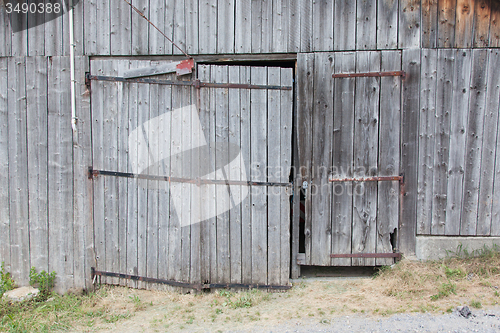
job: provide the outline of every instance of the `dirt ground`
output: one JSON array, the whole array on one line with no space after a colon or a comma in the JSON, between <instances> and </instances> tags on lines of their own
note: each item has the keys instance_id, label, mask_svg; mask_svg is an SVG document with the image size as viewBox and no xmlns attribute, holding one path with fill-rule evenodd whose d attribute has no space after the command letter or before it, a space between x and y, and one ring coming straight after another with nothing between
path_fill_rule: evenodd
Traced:
<instances>
[{"instance_id":1,"label":"dirt ground","mask_svg":"<svg viewBox=\"0 0 500 333\"><path fill-rule=\"evenodd\" d=\"M89 319L75 329L79 332L279 332L348 332L352 331L367 332L500 332L500 310L499 303L500 269L496 261L464 261L438 262L425 264L403 261L392 269L386 269L377 276L349 278L311 278L294 281L291 291L276 293L257 291L236 292L224 290L198 294L182 294L177 291L136 290L123 287L103 287L91 308L108 314L107 318L118 318L104 322L99 320ZM460 306L468 306L474 315L466 319L456 309Z\"/></svg>"}]
</instances>

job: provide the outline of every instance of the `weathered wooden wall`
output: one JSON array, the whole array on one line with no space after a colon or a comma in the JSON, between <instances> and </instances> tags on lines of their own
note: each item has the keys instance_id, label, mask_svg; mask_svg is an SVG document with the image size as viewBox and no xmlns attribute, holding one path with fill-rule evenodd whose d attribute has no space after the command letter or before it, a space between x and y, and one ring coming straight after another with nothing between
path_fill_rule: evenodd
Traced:
<instances>
[{"instance_id":1,"label":"weathered wooden wall","mask_svg":"<svg viewBox=\"0 0 500 333\"><path fill-rule=\"evenodd\" d=\"M79 120L78 125L79 135L74 141L71 124L70 94L68 88L70 81L70 57L13 57L0 59L0 71L2 75L0 86L0 154L1 158L0 195L0 261L4 261L7 269L12 273L16 283L27 284L30 267L57 272L57 285L60 291L74 286L83 287L90 277L89 264L93 259L91 218L89 206L91 198L86 173L90 160L89 131L90 121L89 96L83 84L85 71L88 67L88 59L83 57L76 58L78 84L77 88L78 100L77 107Z\"/></svg>"}]
</instances>

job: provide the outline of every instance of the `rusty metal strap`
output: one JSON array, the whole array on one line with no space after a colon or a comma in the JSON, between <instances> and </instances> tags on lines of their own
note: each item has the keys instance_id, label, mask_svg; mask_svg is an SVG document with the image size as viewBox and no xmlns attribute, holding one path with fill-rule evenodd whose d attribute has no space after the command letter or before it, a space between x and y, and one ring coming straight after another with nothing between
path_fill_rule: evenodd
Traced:
<instances>
[{"instance_id":1,"label":"rusty metal strap","mask_svg":"<svg viewBox=\"0 0 500 333\"><path fill-rule=\"evenodd\" d=\"M88 171L88 176L90 180L95 176L101 175L104 176L109 176L140 179L171 182L178 183L189 183L199 185L203 184L220 185L230 185L253 186L270 186L291 187L293 183L267 182L244 181L234 180L214 180L197 178L195 179L180 178L176 177L139 174L120 172L100 170L95 170L90 167Z\"/></svg>"},{"instance_id":2,"label":"rusty metal strap","mask_svg":"<svg viewBox=\"0 0 500 333\"><path fill-rule=\"evenodd\" d=\"M404 71L389 71L387 72L376 72L354 73L340 73L334 74L333 73L332 78L346 78L365 77L379 77L396 76L400 76L404 78L405 78L406 74Z\"/></svg>"},{"instance_id":3,"label":"rusty metal strap","mask_svg":"<svg viewBox=\"0 0 500 333\"><path fill-rule=\"evenodd\" d=\"M159 79L137 78L129 78L109 76L104 76L90 75L89 72L86 76L86 82L87 86L91 80L100 81L118 82L139 83L166 85L188 86L192 86L196 88L223 88L246 89L259 89L282 90L292 90L292 86L266 85L239 84L235 83L216 83L202 82L198 80L188 81L179 81Z\"/></svg>"},{"instance_id":4,"label":"rusty metal strap","mask_svg":"<svg viewBox=\"0 0 500 333\"><path fill-rule=\"evenodd\" d=\"M330 257L333 258L397 258L399 261L401 258L401 253L358 253L354 254L331 254Z\"/></svg>"},{"instance_id":5,"label":"rusty metal strap","mask_svg":"<svg viewBox=\"0 0 500 333\"><path fill-rule=\"evenodd\" d=\"M404 181L404 175L399 175L401 176L380 176L361 178L331 178L330 177L329 182L357 182L376 181L398 181L401 183L405 182Z\"/></svg>"},{"instance_id":6,"label":"rusty metal strap","mask_svg":"<svg viewBox=\"0 0 500 333\"><path fill-rule=\"evenodd\" d=\"M119 278L152 283L164 284L176 287L188 288L193 289L199 290L214 289L233 288L252 289L262 289L285 290L291 289L291 286L287 285L272 285L250 284L246 284L230 283L226 284L222 283L211 283L207 284L195 283L189 283L163 279L145 277L133 275L118 273L109 272L103 271L98 271L93 267L91 267L91 279L93 280L95 276L102 276Z\"/></svg>"}]
</instances>

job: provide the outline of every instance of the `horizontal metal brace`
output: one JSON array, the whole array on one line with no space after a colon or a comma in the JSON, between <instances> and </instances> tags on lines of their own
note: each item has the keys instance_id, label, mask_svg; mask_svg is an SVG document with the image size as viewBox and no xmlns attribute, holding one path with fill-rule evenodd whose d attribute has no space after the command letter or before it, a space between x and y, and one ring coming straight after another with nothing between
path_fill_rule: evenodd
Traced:
<instances>
[{"instance_id":1,"label":"horizontal metal brace","mask_svg":"<svg viewBox=\"0 0 500 333\"><path fill-rule=\"evenodd\" d=\"M401 258L401 253L358 253L354 254L331 254L330 257L333 258L397 258L399 261Z\"/></svg>"},{"instance_id":2,"label":"horizontal metal brace","mask_svg":"<svg viewBox=\"0 0 500 333\"><path fill-rule=\"evenodd\" d=\"M270 186L291 187L293 183L265 182L244 181L234 180L214 180L198 178L194 179L181 178L177 177L163 176L140 174L128 173L111 171L99 170L95 170L89 167L88 174L88 178L91 179L95 176L101 175L104 176L109 176L140 179L159 181L163 181L177 183L189 183L199 185L203 184L218 185L230 185L253 186Z\"/></svg>"},{"instance_id":3,"label":"horizontal metal brace","mask_svg":"<svg viewBox=\"0 0 500 333\"><path fill-rule=\"evenodd\" d=\"M129 78L109 76L99 76L87 74L86 78L87 82L91 80L100 81L118 82L141 83L167 85L188 86L192 86L196 88L223 88L246 89L259 89L282 90L292 90L292 86L266 85L239 84L235 83L218 83L202 82L198 80L186 81L179 81L158 79L138 78Z\"/></svg>"},{"instance_id":4,"label":"horizontal metal brace","mask_svg":"<svg viewBox=\"0 0 500 333\"><path fill-rule=\"evenodd\" d=\"M117 273L102 271L98 271L93 267L91 267L91 278L93 281L95 276L102 276L119 278L152 283L164 284L176 287L195 289L200 291L210 289L234 288L251 289L263 289L284 290L288 290L292 287L288 285L272 285L250 284L246 284L230 283L226 284L222 283L211 283L207 284L195 283L189 283L170 280L154 278L145 277L133 275Z\"/></svg>"},{"instance_id":5,"label":"horizontal metal brace","mask_svg":"<svg viewBox=\"0 0 500 333\"><path fill-rule=\"evenodd\" d=\"M404 182L404 175L399 175L401 176L378 176L374 177L358 178L337 178L339 179L334 178L330 178L328 182L351 182L355 181L356 182L377 181L399 181L402 185Z\"/></svg>"},{"instance_id":6,"label":"horizontal metal brace","mask_svg":"<svg viewBox=\"0 0 500 333\"><path fill-rule=\"evenodd\" d=\"M405 78L406 74L404 71L389 71L387 72L376 72L354 73L342 73L334 74L333 73L332 78L344 78L363 77L379 77L396 76L400 76L404 78Z\"/></svg>"}]
</instances>

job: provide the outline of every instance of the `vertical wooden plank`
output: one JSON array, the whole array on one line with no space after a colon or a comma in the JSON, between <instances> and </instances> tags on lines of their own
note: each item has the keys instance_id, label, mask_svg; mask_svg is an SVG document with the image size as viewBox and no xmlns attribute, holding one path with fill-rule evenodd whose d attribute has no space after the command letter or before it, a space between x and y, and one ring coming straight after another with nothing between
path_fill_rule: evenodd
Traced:
<instances>
[{"instance_id":1,"label":"vertical wooden plank","mask_svg":"<svg viewBox=\"0 0 500 333\"><path fill-rule=\"evenodd\" d=\"M240 89L229 89L228 94L229 101L228 118L228 145L229 167L228 178L231 180L242 180L242 174L241 170L245 167L241 152L241 117L242 107L240 101ZM232 200L236 205L230 211L229 229L230 235L230 259L231 265L230 269L231 273L230 280L233 283L241 283L242 277L242 225L241 210L243 205L239 204L247 193L247 187L239 186L230 186L230 193ZM240 67L234 66L228 66L228 83L240 83Z\"/></svg>"},{"instance_id":2,"label":"vertical wooden plank","mask_svg":"<svg viewBox=\"0 0 500 333\"><path fill-rule=\"evenodd\" d=\"M433 190L434 152L436 117L436 93L437 83L436 79L437 67L437 50L424 49L421 54L422 58L421 63L422 72L420 96L421 106L419 119L418 170L417 225L417 235L428 235L431 233Z\"/></svg>"},{"instance_id":3,"label":"vertical wooden plank","mask_svg":"<svg viewBox=\"0 0 500 333\"><path fill-rule=\"evenodd\" d=\"M8 118L9 150L8 154L9 198L10 241L11 263L11 272L14 279L19 285L24 285L28 283L28 278L30 266L29 247L28 194L27 139L27 123L26 88L25 82L26 72L25 57L14 57L9 59L8 69L9 75L8 90Z\"/></svg>"},{"instance_id":4,"label":"vertical wooden plank","mask_svg":"<svg viewBox=\"0 0 500 333\"><path fill-rule=\"evenodd\" d=\"M314 18L313 21L313 51L326 51L333 50L334 24L334 18L333 20L334 12L334 5L333 1L325 0L318 1L313 1L313 7L312 14Z\"/></svg>"},{"instance_id":5,"label":"vertical wooden plank","mask_svg":"<svg viewBox=\"0 0 500 333\"><path fill-rule=\"evenodd\" d=\"M242 234L241 239L241 251L242 261L241 265L242 275L242 283L252 283L252 230L251 203L250 187L247 187L243 190L247 196L241 205L241 220L242 224L241 229ZM241 139L241 144L242 166L245 168L247 180L251 180L251 153L251 89L240 89L241 131L240 137ZM240 67L240 77L239 82L245 84L250 84L250 67Z\"/></svg>"},{"instance_id":6,"label":"vertical wooden plank","mask_svg":"<svg viewBox=\"0 0 500 333\"><path fill-rule=\"evenodd\" d=\"M469 106L468 125L467 134L464 181L464 186L461 221L460 231L460 235L476 235L480 178L481 168L482 143L484 134L483 130L486 101L486 86L488 74L487 70L488 56L487 50L482 50L478 49L473 51L473 57Z\"/></svg>"},{"instance_id":7,"label":"vertical wooden plank","mask_svg":"<svg viewBox=\"0 0 500 333\"><path fill-rule=\"evenodd\" d=\"M398 175L400 171L399 163L400 159L400 139L401 89L402 79L399 77L381 77L380 87L379 156L379 176L389 176ZM391 182L378 182L378 200L376 253L391 253L397 245L390 242L392 237L396 240L399 218L399 210L400 184L396 181ZM401 51L383 51L381 54L381 71L401 70ZM382 259L378 258L375 265L390 265L395 261L392 259Z\"/></svg>"},{"instance_id":8,"label":"vertical wooden plank","mask_svg":"<svg viewBox=\"0 0 500 333\"><path fill-rule=\"evenodd\" d=\"M68 35L68 27L63 27L65 18L66 20L68 15L63 15L44 23L45 29L45 56L59 56L64 54L64 48L63 41L65 37L64 34ZM53 6L56 3L61 3L57 0L49 0L44 4L52 3ZM45 13L46 18L53 15L49 13Z\"/></svg>"},{"instance_id":9,"label":"vertical wooden plank","mask_svg":"<svg viewBox=\"0 0 500 333\"><path fill-rule=\"evenodd\" d=\"M186 48L186 32L185 9L185 0L174 0L174 23L173 40L176 45L183 50L187 49ZM172 52L175 54L183 54L178 48L174 47Z\"/></svg>"},{"instance_id":10,"label":"vertical wooden plank","mask_svg":"<svg viewBox=\"0 0 500 333\"><path fill-rule=\"evenodd\" d=\"M299 165L300 176L298 176L301 187L306 182L310 185L311 179L312 137L312 116L314 89L314 54L299 54L297 60L297 125ZM306 264L310 264L311 246L311 192L308 188L305 192L305 225L304 229L305 237L305 242Z\"/></svg>"},{"instance_id":11,"label":"vertical wooden plank","mask_svg":"<svg viewBox=\"0 0 500 333\"><path fill-rule=\"evenodd\" d=\"M377 8L377 49L396 49L398 46L398 13L399 1L395 0L379 0Z\"/></svg>"},{"instance_id":12,"label":"vertical wooden plank","mask_svg":"<svg viewBox=\"0 0 500 333\"><path fill-rule=\"evenodd\" d=\"M174 12L173 8L175 7L174 3L167 4L165 0L157 0L150 10L150 15L149 19L166 35L172 40L173 36L173 30ZM159 32L153 26L149 25L149 54L170 54L171 52L172 44L166 40L166 38ZM119 6L127 5L123 1ZM134 10L131 14L138 15ZM128 34L130 34L129 30Z\"/></svg>"},{"instance_id":13,"label":"vertical wooden plank","mask_svg":"<svg viewBox=\"0 0 500 333\"><path fill-rule=\"evenodd\" d=\"M312 147L312 161L311 165L312 171L310 189L312 197L312 211L311 248L311 264L323 266L330 264L331 244L331 219L332 185L329 181L329 174L332 167L332 163L333 109L333 91L334 87L331 75L334 67L334 58L332 54L324 53L316 53L314 61L314 72L315 82L314 99L312 121L313 130Z\"/></svg>"},{"instance_id":14,"label":"vertical wooden plank","mask_svg":"<svg viewBox=\"0 0 500 333\"><path fill-rule=\"evenodd\" d=\"M260 28L261 34L261 41L262 39L261 52L264 53L270 53L272 50L272 46L273 40L272 42L273 32L273 0L262 0L262 15L261 30Z\"/></svg>"},{"instance_id":15,"label":"vertical wooden plank","mask_svg":"<svg viewBox=\"0 0 500 333\"><path fill-rule=\"evenodd\" d=\"M252 31L251 27L252 25L252 17L251 0L241 0L235 2L235 53L250 53L252 44L251 45Z\"/></svg>"},{"instance_id":16,"label":"vertical wooden plank","mask_svg":"<svg viewBox=\"0 0 500 333\"><path fill-rule=\"evenodd\" d=\"M439 0L438 3L438 27L437 46L441 48L449 48L455 46L455 22L456 8L457 0Z\"/></svg>"},{"instance_id":17,"label":"vertical wooden plank","mask_svg":"<svg viewBox=\"0 0 500 333\"><path fill-rule=\"evenodd\" d=\"M377 33L377 3L372 0L357 0L356 21L356 50L371 50L376 49L377 45L376 35Z\"/></svg>"},{"instance_id":18,"label":"vertical wooden plank","mask_svg":"<svg viewBox=\"0 0 500 333\"><path fill-rule=\"evenodd\" d=\"M420 108L419 103L419 96L414 92L420 90L419 84L420 80L420 50L404 50L402 65L406 75L405 82L403 86L403 104L401 138L401 169L405 176L405 184L402 190L404 194L402 195L399 243L399 250L407 256L415 254L416 234L416 222L417 180L418 150L418 127L414 125L418 123L418 117Z\"/></svg>"},{"instance_id":19,"label":"vertical wooden plank","mask_svg":"<svg viewBox=\"0 0 500 333\"><path fill-rule=\"evenodd\" d=\"M110 38L110 54L115 55L130 55L132 46L132 28L131 24L132 20L132 15L138 15L134 12L133 14L131 8L127 3L123 2L109 2L110 8L109 14L110 26L109 30ZM157 26L162 27L161 22L157 22L164 15L160 17L154 16L151 18ZM155 36L150 36L152 44L158 40L153 37ZM164 38L162 35L160 44L164 46ZM164 9L159 3L160 8ZM158 11L154 12L158 14ZM89 35L90 38L93 35Z\"/></svg>"},{"instance_id":20,"label":"vertical wooden plank","mask_svg":"<svg viewBox=\"0 0 500 333\"><path fill-rule=\"evenodd\" d=\"M0 215L2 218L0 221L0 240L1 244L10 244L10 225L9 178L9 121L8 106L9 82L16 78L14 74L9 75L8 71L10 58L0 58L0 76L5 79L0 81ZM5 268L11 271L10 246L0 246L0 258L1 262L5 262Z\"/></svg>"},{"instance_id":21,"label":"vertical wooden plank","mask_svg":"<svg viewBox=\"0 0 500 333\"><path fill-rule=\"evenodd\" d=\"M312 13L312 1L299 1L300 15L300 52L312 52L313 37L313 33L312 20L313 22Z\"/></svg>"},{"instance_id":22,"label":"vertical wooden plank","mask_svg":"<svg viewBox=\"0 0 500 333\"><path fill-rule=\"evenodd\" d=\"M28 33L28 28L27 30L28 24L27 15L21 15L21 21L16 22L19 28L24 29L16 32L12 31L12 56L27 56L29 52L28 49L28 40L29 42Z\"/></svg>"},{"instance_id":23,"label":"vertical wooden plank","mask_svg":"<svg viewBox=\"0 0 500 333\"><path fill-rule=\"evenodd\" d=\"M26 55L33 56L43 56L45 53L45 25L43 21L44 17L41 15L28 15L28 26L33 26L28 31L27 41L28 49L28 54Z\"/></svg>"},{"instance_id":24,"label":"vertical wooden plank","mask_svg":"<svg viewBox=\"0 0 500 333\"><path fill-rule=\"evenodd\" d=\"M335 24L334 31L334 50L342 51L347 50L352 50L356 49L356 2L349 0L335 0L335 13L334 20Z\"/></svg>"},{"instance_id":25,"label":"vertical wooden plank","mask_svg":"<svg viewBox=\"0 0 500 333\"><path fill-rule=\"evenodd\" d=\"M499 3L495 1L491 1L490 5L491 7L491 15L490 19L491 21L490 25L489 44L490 47L499 47L500 45L500 3Z\"/></svg>"},{"instance_id":26,"label":"vertical wooden plank","mask_svg":"<svg viewBox=\"0 0 500 333\"><path fill-rule=\"evenodd\" d=\"M0 20L5 23L0 25L0 43L3 47L0 50L0 56L4 57L12 55L12 32L10 22L4 6L0 6Z\"/></svg>"},{"instance_id":27,"label":"vertical wooden plank","mask_svg":"<svg viewBox=\"0 0 500 333\"><path fill-rule=\"evenodd\" d=\"M47 60L43 57L28 57L26 60L26 70L28 74L26 77L26 87L27 109L31 110L27 114L27 143L29 148L27 157L28 173L28 198L30 229L30 264L38 269L48 271L48 190L47 177L48 173L47 146L47 131L48 127L47 110Z\"/></svg>"},{"instance_id":28,"label":"vertical wooden plank","mask_svg":"<svg viewBox=\"0 0 500 333\"><path fill-rule=\"evenodd\" d=\"M335 78L334 102L333 131L333 147L343 147L340 149L333 149L332 171L332 176L342 178L353 176L354 115L355 99L355 78ZM347 183L333 183L332 218L332 253L341 254L351 254L352 221L353 183L345 182ZM335 73L356 73L356 55L353 51L345 53L336 53L334 61L335 65ZM331 265L338 266L351 266L351 258L344 258L342 259L331 259Z\"/></svg>"},{"instance_id":29,"label":"vertical wooden plank","mask_svg":"<svg viewBox=\"0 0 500 333\"><path fill-rule=\"evenodd\" d=\"M288 33L288 52L295 53L300 51L300 13L301 13L299 5L301 0L289 0L288 25L289 26Z\"/></svg>"},{"instance_id":30,"label":"vertical wooden plank","mask_svg":"<svg viewBox=\"0 0 500 333\"><path fill-rule=\"evenodd\" d=\"M222 2L218 4L217 9L217 53L222 54L229 54L234 53L235 37L235 2L232 0L228 0ZM264 27L262 27L262 31L264 31Z\"/></svg>"},{"instance_id":31,"label":"vertical wooden plank","mask_svg":"<svg viewBox=\"0 0 500 333\"><path fill-rule=\"evenodd\" d=\"M497 147L496 134L498 130L498 118L500 87L500 77L492 74L500 67L500 55L498 50L489 50L487 72L487 90L483 132L484 136L482 144L481 169L480 177L479 192L478 222L476 235L488 236L491 232L492 219L493 191L495 167L495 155L498 154L496 147Z\"/></svg>"},{"instance_id":32,"label":"vertical wooden plank","mask_svg":"<svg viewBox=\"0 0 500 333\"><path fill-rule=\"evenodd\" d=\"M110 7L110 1L104 0L97 0L96 6L97 14L97 25L96 48L97 54L102 55L109 55L111 50L111 27L112 19Z\"/></svg>"},{"instance_id":33,"label":"vertical wooden plank","mask_svg":"<svg viewBox=\"0 0 500 333\"><path fill-rule=\"evenodd\" d=\"M268 217L267 236L268 246L267 251L268 280L269 284L280 284L280 272L281 268L280 255L280 230L281 218L280 203L281 205L280 187L267 187L268 197ZM281 128L280 124L281 110L280 90L268 90L267 95L267 105L268 109L273 111L268 113L267 118L267 139L268 143L267 156L267 164L268 168L267 175L268 182L277 182L281 181L279 173L281 152ZM272 67L268 67L267 72L267 81L269 85L281 85L281 72L279 68Z\"/></svg>"},{"instance_id":34,"label":"vertical wooden plank","mask_svg":"<svg viewBox=\"0 0 500 333\"><path fill-rule=\"evenodd\" d=\"M209 239L210 267L210 281L218 281L218 270L217 266L218 262L218 249L217 226L217 186L208 187L208 198L213 199L208 201L207 205L210 207L208 211L211 213L208 228ZM214 173L213 174L213 179L217 178L215 173L217 170L216 156L217 144L216 146L217 137L216 108L217 110L216 89L209 89L209 134L208 138L209 146L209 162ZM211 65L209 82L216 83L216 73Z\"/></svg>"},{"instance_id":35,"label":"vertical wooden plank","mask_svg":"<svg viewBox=\"0 0 500 333\"><path fill-rule=\"evenodd\" d=\"M251 214L252 218L252 282L263 284L268 282L267 257L268 253L267 248L268 244L267 239L268 215L267 212L267 189L263 186L251 186L252 208ZM257 181L263 182L267 181L266 169L267 165L267 94L266 90L258 89L251 90L251 106L250 110L251 114L251 165L250 180ZM251 67L251 84L267 84L267 72L265 67Z\"/></svg>"},{"instance_id":36,"label":"vertical wooden plank","mask_svg":"<svg viewBox=\"0 0 500 333\"><path fill-rule=\"evenodd\" d=\"M474 16L474 1L470 0L457 0L456 13L455 38L455 48L467 48L472 46L473 38Z\"/></svg>"},{"instance_id":37,"label":"vertical wooden plank","mask_svg":"<svg viewBox=\"0 0 500 333\"><path fill-rule=\"evenodd\" d=\"M262 22L262 1L252 1L251 4L251 50L252 53L262 53L262 28L261 30Z\"/></svg>"},{"instance_id":38,"label":"vertical wooden plank","mask_svg":"<svg viewBox=\"0 0 500 333\"><path fill-rule=\"evenodd\" d=\"M82 2L84 9L84 20L85 24L84 28L84 55L93 55L97 54L97 46L96 42L97 38L97 0L89 0L84 3Z\"/></svg>"},{"instance_id":39,"label":"vertical wooden plank","mask_svg":"<svg viewBox=\"0 0 500 333\"><path fill-rule=\"evenodd\" d=\"M448 173L447 203L445 233L447 235L459 235L463 194L463 183L465 167L465 152L467 133L467 126L471 72L472 56L471 50L455 50L455 58L453 88L452 112L450 116L450 147Z\"/></svg>"},{"instance_id":40,"label":"vertical wooden plank","mask_svg":"<svg viewBox=\"0 0 500 333\"><path fill-rule=\"evenodd\" d=\"M185 51L189 54L197 54L199 51L199 20L198 22L199 14L198 9L199 7L198 0L188 0L185 4L185 11L186 33L186 47Z\"/></svg>"},{"instance_id":41,"label":"vertical wooden plank","mask_svg":"<svg viewBox=\"0 0 500 333\"><path fill-rule=\"evenodd\" d=\"M438 0L423 0L422 3L422 37L422 48L436 48L437 44L438 24Z\"/></svg>"},{"instance_id":42,"label":"vertical wooden plank","mask_svg":"<svg viewBox=\"0 0 500 333\"><path fill-rule=\"evenodd\" d=\"M216 53L217 47L217 0L199 0L199 54L212 54Z\"/></svg>"},{"instance_id":43,"label":"vertical wooden plank","mask_svg":"<svg viewBox=\"0 0 500 333\"><path fill-rule=\"evenodd\" d=\"M366 177L375 176L378 172L378 131L380 82L380 78L356 78L355 102L354 151L354 157L355 177ZM361 185L362 195L356 190L353 200L352 253L372 253L376 251L377 213L377 182L365 182L354 185ZM359 72L380 71L380 53L371 51L357 54L356 67ZM375 259L352 259L352 265L375 265Z\"/></svg>"},{"instance_id":44,"label":"vertical wooden plank","mask_svg":"<svg viewBox=\"0 0 500 333\"><path fill-rule=\"evenodd\" d=\"M72 140L70 96L69 91L65 89L70 81L70 57L53 57L49 60L48 68L48 163L49 225L49 271L55 270L58 277L59 285L56 284L56 290L60 292L74 286L73 251L73 175L72 152Z\"/></svg>"},{"instance_id":45,"label":"vertical wooden plank","mask_svg":"<svg viewBox=\"0 0 500 333\"><path fill-rule=\"evenodd\" d=\"M420 38L421 30L420 32L421 17L420 0L401 0L399 10L399 40L398 38L399 48L403 49L410 48L416 48L420 47Z\"/></svg>"},{"instance_id":46,"label":"vertical wooden plank","mask_svg":"<svg viewBox=\"0 0 500 333\"><path fill-rule=\"evenodd\" d=\"M290 1L282 0L272 0L272 23L273 27L272 32L272 52L281 53L286 53L288 49L288 45L289 23L288 19L289 17L289 11Z\"/></svg>"},{"instance_id":47,"label":"vertical wooden plank","mask_svg":"<svg viewBox=\"0 0 500 333\"><path fill-rule=\"evenodd\" d=\"M474 1L475 8L474 11L474 26L473 47L488 47L489 45L490 22L491 8L491 0L482 0L478 1Z\"/></svg>"},{"instance_id":48,"label":"vertical wooden plank","mask_svg":"<svg viewBox=\"0 0 500 333\"><path fill-rule=\"evenodd\" d=\"M137 12L132 11L132 19L131 23L132 29L132 55L143 55L148 53L149 49L149 23L142 17L136 13ZM150 11L149 0L132 0L132 4L142 12L146 17L150 17Z\"/></svg>"},{"instance_id":49,"label":"vertical wooden plank","mask_svg":"<svg viewBox=\"0 0 500 333\"><path fill-rule=\"evenodd\" d=\"M84 17L85 13L83 1L79 1L73 8L74 28L75 56L84 56L85 39L85 35L84 28L85 24Z\"/></svg>"},{"instance_id":50,"label":"vertical wooden plank","mask_svg":"<svg viewBox=\"0 0 500 333\"><path fill-rule=\"evenodd\" d=\"M453 89L454 74L453 70L455 59L455 52L452 50L439 50L437 57L437 76L436 80L437 84L435 122L435 141L434 158L432 200L432 213L431 234L436 235L445 235L447 197L447 186L450 144L450 114L452 113Z\"/></svg>"}]
</instances>

